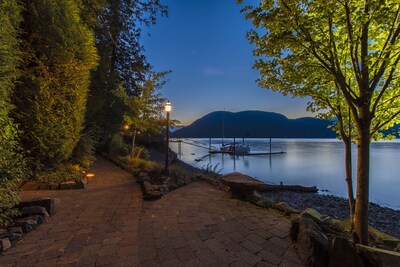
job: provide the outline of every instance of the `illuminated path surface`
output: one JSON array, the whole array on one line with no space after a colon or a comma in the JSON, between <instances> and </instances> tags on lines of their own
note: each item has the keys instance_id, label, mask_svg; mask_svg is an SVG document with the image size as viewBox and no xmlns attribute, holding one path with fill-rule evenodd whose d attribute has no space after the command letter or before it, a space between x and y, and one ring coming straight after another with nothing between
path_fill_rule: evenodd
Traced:
<instances>
[{"instance_id":1,"label":"illuminated path surface","mask_svg":"<svg viewBox=\"0 0 400 267\"><path fill-rule=\"evenodd\" d=\"M0 266L174 266L301 266L298 256L291 244L289 236L290 220L274 211L263 209L248 203L230 199L229 194L218 190L207 183L197 182L170 193L160 200L151 202L143 202L140 187L129 174L100 157L92 169L96 176L90 180L86 190L52 191L26 191L20 196L24 199L39 196L57 197L61 199L61 205L56 213L36 230L26 235L21 242L0 256Z\"/></svg>"}]
</instances>

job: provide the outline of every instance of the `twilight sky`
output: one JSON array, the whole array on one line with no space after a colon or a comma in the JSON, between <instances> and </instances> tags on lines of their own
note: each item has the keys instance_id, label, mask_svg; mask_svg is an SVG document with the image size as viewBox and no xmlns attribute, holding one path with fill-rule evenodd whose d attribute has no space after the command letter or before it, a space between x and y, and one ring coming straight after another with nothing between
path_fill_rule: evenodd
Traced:
<instances>
[{"instance_id":1,"label":"twilight sky","mask_svg":"<svg viewBox=\"0 0 400 267\"><path fill-rule=\"evenodd\" d=\"M259 88L255 81L259 75L257 70L251 69L255 59L252 55L253 47L245 37L247 31L252 28L251 22L245 20L244 15L240 11L243 5L238 5L235 0L163 0L168 7L169 17L159 17L156 25L152 25L148 30L149 35L143 34L143 43L146 50L146 56L156 71L172 70L172 73L168 75L169 81L160 92L173 104L172 118L180 120L182 124L188 124L212 111L223 110L235 112L246 110L261 110L281 113L290 118L294 118L313 115L305 111L307 100L298 98L286 97L267 89ZM244 4L257 0L243 0Z\"/></svg>"}]
</instances>

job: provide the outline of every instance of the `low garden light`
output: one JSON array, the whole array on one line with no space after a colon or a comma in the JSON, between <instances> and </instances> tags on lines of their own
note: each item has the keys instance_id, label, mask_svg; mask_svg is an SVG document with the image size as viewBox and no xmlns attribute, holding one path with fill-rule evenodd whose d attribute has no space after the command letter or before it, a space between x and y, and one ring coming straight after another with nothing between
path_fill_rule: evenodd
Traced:
<instances>
[{"instance_id":1,"label":"low garden light","mask_svg":"<svg viewBox=\"0 0 400 267\"><path fill-rule=\"evenodd\" d=\"M166 120L167 118L166 123L167 123L166 128L166 152L165 163L164 172L165 174L169 174L169 129L170 113L172 109L172 106L170 102L169 101L165 104Z\"/></svg>"}]
</instances>

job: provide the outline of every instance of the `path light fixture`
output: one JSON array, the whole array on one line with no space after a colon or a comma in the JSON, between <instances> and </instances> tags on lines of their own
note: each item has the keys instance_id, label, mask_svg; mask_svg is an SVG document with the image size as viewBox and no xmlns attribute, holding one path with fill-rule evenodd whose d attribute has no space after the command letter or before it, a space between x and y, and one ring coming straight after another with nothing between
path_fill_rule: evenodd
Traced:
<instances>
[{"instance_id":1,"label":"path light fixture","mask_svg":"<svg viewBox=\"0 0 400 267\"><path fill-rule=\"evenodd\" d=\"M169 173L169 129L170 117L170 113L172 109L172 106L170 102L169 101L165 104L166 120L166 151L165 162L164 173L168 175Z\"/></svg>"}]
</instances>

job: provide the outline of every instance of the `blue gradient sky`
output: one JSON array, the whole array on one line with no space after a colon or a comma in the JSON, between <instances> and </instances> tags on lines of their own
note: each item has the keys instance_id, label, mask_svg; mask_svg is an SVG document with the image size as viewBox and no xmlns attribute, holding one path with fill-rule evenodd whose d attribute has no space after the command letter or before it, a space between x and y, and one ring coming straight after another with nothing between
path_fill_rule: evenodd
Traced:
<instances>
[{"instance_id":1,"label":"blue gradient sky","mask_svg":"<svg viewBox=\"0 0 400 267\"><path fill-rule=\"evenodd\" d=\"M258 71L251 69L255 59L252 55L253 47L245 37L247 31L252 28L251 22L245 20L244 15L240 11L243 5L238 5L235 0L171 0L163 2L168 6L169 17L160 17L156 25L152 25L147 31L150 36L143 34L143 43L146 50L146 56L156 71L173 70L168 76L169 82L160 92L170 100L173 106L172 118L180 120L182 124L186 125L210 112L223 109L234 112L246 110L261 110L281 113L291 118L314 115L305 111L307 100L288 96L283 96L270 90L259 88L255 81L258 77ZM244 4L250 2L245 0Z\"/></svg>"}]
</instances>

